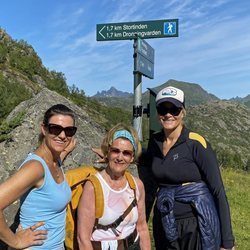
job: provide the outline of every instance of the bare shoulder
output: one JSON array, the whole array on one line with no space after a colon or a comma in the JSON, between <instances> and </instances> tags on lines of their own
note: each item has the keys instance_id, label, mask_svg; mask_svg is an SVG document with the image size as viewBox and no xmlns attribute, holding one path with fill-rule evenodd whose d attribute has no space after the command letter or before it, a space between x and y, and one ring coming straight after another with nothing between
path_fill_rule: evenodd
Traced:
<instances>
[{"instance_id":1,"label":"bare shoulder","mask_svg":"<svg viewBox=\"0 0 250 250\"><path fill-rule=\"evenodd\" d=\"M13 177L13 179L17 180L22 179L24 183L28 184L26 185L34 186L34 185L38 187L42 184L44 176L44 169L42 165L39 161L33 160L31 160L24 163L15 174Z\"/></svg>"},{"instance_id":2,"label":"bare shoulder","mask_svg":"<svg viewBox=\"0 0 250 250\"><path fill-rule=\"evenodd\" d=\"M137 177L134 176L134 178L136 182L138 189L139 193L138 196L139 194L138 199L139 197L138 205L139 203L144 204L145 196L145 191L143 182Z\"/></svg>"},{"instance_id":3,"label":"bare shoulder","mask_svg":"<svg viewBox=\"0 0 250 250\"><path fill-rule=\"evenodd\" d=\"M40 162L36 160L30 160L26 162L20 167L19 171L22 172L29 172L37 176L43 176L44 174L44 169L41 163L42 162Z\"/></svg>"},{"instance_id":4,"label":"bare shoulder","mask_svg":"<svg viewBox=\"0 0 250 250\"><path fill-rule=\"evenodd\" d=\"M91 181L87 180L84 184L82 193L79 204L81 208L82 207L91 207L95 206L95 192L93 184L92 185Z\"/></svg>"},{"instance_id":5,"label":"bare shoulder","mask_svg":"<svg viewBox=\"0 0 250 250\"><path fill-rule=\"evenodd\" d=\"M39 186L39 183L42 182L44 174L43 166L39 162L35 161L30 161L26 163L25 163L17 172L5 181L0 185L0 197L3 201L0 206L3 208L7 207L9 205L17 199L28 190L33 187L35 186Z\"/></svg>"},{"instance_id":6,"label":"bare shoulder","mask_svg":"<svg viewBox=\"0 0 250 250\"><path fill-rule=\"evenodd\" d=\"M94 193L94 187L91 181L87 180L84 184L83 193L88 193L86 194Z\"/></svg>"}]
</instances>

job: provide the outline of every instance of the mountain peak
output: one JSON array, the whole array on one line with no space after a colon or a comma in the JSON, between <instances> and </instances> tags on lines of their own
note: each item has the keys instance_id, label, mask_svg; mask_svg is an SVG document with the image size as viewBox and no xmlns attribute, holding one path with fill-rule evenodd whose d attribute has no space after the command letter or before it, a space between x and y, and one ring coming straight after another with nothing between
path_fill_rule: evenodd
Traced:
<instances>
[{"instance_id":1,"label":"mountain peak","mask_svg":"<svg viewBox=\"0 0 250 250\"><path fill-rule=\"evenodd\" d=\"M93 97L125 97L132 96L132 93L126 92L121 91L116 89L116 88L112 86L109 90L98 91Z\"/></svg>"}]
</instances>

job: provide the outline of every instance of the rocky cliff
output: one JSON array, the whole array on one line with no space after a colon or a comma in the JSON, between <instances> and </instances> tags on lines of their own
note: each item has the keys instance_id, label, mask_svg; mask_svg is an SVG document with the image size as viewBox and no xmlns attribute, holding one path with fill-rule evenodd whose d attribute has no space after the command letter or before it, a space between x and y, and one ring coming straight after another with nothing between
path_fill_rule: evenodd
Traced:
<instances>
[{"instance_id":1,"label":"rocky cliff","mask_svg":"<svg viewBox=\"0 0 250 250\"><path fill-rule=\"evenodd\" d=\"M42 121L44 112L51 106L58 103L62 103L73 109L77 116L76 124L78 128L76 136L77 140L77 146L73 153L69 155L65 162L66 168L72 168L84 164L93 164L95 157L91 150L91 146L95 147L99 146L105 131L96 123L89 116L84 110L65 98L55 92L51 91L45 88L32 98L19 104L10 114L6 120L10 120L20 113L24 112L23 122L10 133L11 139L0 143L0 153L1 171L6 172L16 170L22 160L27 154L35 149L38 143L38 137L40 130L40 125ZM4 176L0 176L0 178L7 176L9 174L5 173Z\"/></svg>"}]
</instances>

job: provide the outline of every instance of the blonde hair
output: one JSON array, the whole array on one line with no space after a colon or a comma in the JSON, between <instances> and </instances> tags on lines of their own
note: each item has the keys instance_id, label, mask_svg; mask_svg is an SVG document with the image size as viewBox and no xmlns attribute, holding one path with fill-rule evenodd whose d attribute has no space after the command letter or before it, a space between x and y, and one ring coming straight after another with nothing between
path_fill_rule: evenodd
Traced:
<instances>
[{"instance_id":1,"label":"blonde hair","mask_svg":"<svg viewBox=\"0 0 250 250\"><path fill-rule=\"evenodd\" d=\"M184 108L182 108L183 118L186 117L187 113L186 109Z\"/></svg>"},{"instance_id":2,"label":"blonde hair","mask_svg":"<svg viewBox=\"0 0 250 250\"><path fill-rule=\"evenodd\" d=\"M101 149L103 153L104 157L104 158L107 162L107 159L109 148L112 144L114 140L113 138L115 133L118 131L125 130L129 132L132 136L134 140L135 144L134 151L134 161L136 161L140 155L141 153L141 143L140 143L138 135L135 129L131 126L126 125L121 123L119 123L113 127L109 130L104 138L102 143L101 145ZM121 137L122 139L122 136Z\"/></svg>"}]
</instances>

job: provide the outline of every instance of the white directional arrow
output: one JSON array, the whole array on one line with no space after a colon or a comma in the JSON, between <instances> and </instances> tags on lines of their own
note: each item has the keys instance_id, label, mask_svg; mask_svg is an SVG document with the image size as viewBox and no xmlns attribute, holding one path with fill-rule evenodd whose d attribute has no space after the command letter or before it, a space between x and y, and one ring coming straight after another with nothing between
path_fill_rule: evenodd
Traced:
<instances>
[{"instance_id":1,"label":"white directional arrow","mask_svg":"<svg viewBox=\"0 0 250 250\"><path fill-rule=\"evenodd\" d=\"M105 39L107 38L100 32L106 27L105 24L99 32L100 35Z\"/></svg>"}]
</instances>

